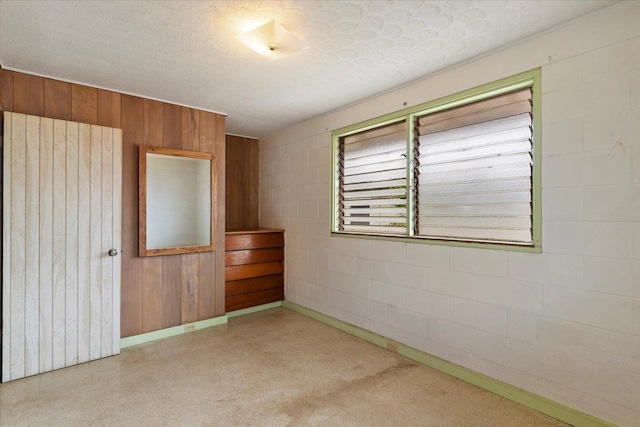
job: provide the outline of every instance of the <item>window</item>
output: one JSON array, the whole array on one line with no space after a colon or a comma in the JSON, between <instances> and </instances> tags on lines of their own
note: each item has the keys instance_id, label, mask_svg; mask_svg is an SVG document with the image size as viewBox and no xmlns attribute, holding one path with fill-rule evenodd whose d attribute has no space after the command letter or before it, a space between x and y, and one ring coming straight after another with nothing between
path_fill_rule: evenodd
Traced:
<instances>
[{"instance_id":1,"label":"window","mask_svg":"<svg viewBox=\"0 0 640 427\"><path fill-rule=\"evenodd\" d=\"M384 118L334 131L334 199L333 232L342 234L399 237L425 241L430 243L453 242L464 245L515 246L531 250L540 250L539 130L539 69L394 114Z\"/></svg>"},{"instance_id":2,"label":"window","mask_svg":"<svg viewBox=\"0 0 640 427\"><path fill-rule=\"evenodd\" d=\"M344 231L387 234L405 234L407 226L406 212L407 208L406 131L406 121L381 126L340 138L338 163L339 167L339 230Z\"/></svg>"}]
</instances>

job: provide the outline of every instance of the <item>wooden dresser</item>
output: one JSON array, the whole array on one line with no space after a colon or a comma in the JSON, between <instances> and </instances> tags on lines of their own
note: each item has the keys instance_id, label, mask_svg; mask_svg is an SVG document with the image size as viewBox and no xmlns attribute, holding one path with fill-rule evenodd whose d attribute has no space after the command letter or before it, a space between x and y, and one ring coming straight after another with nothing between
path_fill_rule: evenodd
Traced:
<instances>
[{"instance_id":1,"label":"wooden dresser","mask_svg":"<svg viewBox=\"0 0 640 427\"><path fill-rule=\"evenodd\" d=\"M227 312L277 301L284 300L284 230L276 229L252 229L226 231L225 244L225 311Z\"/></svg>"}]
</instances>

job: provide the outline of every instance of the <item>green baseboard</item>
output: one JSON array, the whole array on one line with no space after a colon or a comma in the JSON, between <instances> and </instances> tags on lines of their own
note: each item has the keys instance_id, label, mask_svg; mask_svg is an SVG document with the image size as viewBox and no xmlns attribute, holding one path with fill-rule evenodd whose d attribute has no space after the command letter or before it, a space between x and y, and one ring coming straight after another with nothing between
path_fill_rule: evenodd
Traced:
<instances>
[{"instance_id":1,"label":"green baseboard","mask_svg":"<svg viewBox=\"0 0 640 427\"><path fill-rule=\"evenodd\" d=\"M227 323L227 315L217 317L213 318L159 330L141 334L120 339L120 348L122 349L136 345L178 335L193 332L202 329Z\"/></svg>"},{"instance_id":2,"label":"green baseboard","mask_svg":"<svg viewBox=\"0 0 640 427\"><path fill-rule=\"evenodd\" d=\"M288 301L283 301L282 306L386 349L395 349L395 352L416 362L426 365L489 391L505 398L574 426L585 427L614 427L615 425L556 402L477 372L392 340L318 312Z\"/></svg>"},{"instance_id":3,"label":"green baseboard","mask_svg":"<svg viewBox=\"0 0 640 427\"><path fill-rule=\"evenodd\" d=\"M229 318L235 317L252 313L282 306L283 301L278 301L269 303L243 309L227 312L226 315Z\"/></svg>"}]
</instances>

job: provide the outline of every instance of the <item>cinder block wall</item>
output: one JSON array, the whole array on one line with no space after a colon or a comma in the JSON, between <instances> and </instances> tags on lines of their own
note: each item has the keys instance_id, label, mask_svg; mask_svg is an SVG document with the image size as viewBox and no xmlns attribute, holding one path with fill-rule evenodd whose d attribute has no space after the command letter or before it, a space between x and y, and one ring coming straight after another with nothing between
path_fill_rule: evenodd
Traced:
<instances>
[{"instance_id":1,"label":"cinder block wall","mask_svg":"<svg viewBox=\"0 0 640 427\"><path fill-rule=\"evenodd\" d=\"M260 156L261 226L286 228L286 299L380 334L609 421L626 425L640 425L640 25L640 2L629 2L570 23L559 29L380 96L301 123L262 140ZM330 237L330 130L402 109L404 103L415 105L540 66L543 78L542 120L543 253L538 254Z\"/></svg>"}]
</instances>

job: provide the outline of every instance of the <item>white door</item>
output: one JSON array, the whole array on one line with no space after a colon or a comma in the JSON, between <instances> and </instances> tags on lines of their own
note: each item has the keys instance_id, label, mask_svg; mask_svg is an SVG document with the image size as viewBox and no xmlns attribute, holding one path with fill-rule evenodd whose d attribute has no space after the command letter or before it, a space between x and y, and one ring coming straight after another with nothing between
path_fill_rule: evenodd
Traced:
<instances>
[{"instance_id":1,"label":"white door","mask_svg":"<svg viewBox=\"0 0 640 427\"><path fill-rule=\"evenodd\" d=\"M116 354L120 352L120 294L121 200L122 130L14 113L4 112L3 183L2 327L2 382L8 381Z\"/></svg>"}]
</instances>

